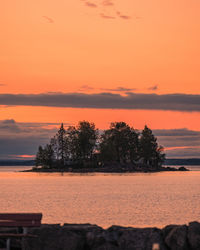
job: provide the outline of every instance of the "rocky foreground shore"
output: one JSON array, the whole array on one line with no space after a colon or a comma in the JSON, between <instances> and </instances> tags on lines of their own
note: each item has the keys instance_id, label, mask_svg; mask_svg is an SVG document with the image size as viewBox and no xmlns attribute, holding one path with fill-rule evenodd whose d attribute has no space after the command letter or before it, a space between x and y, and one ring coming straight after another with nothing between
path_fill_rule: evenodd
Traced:
<instances>
[{"instance_id":1,"label":"rocky foreground shore","mask_svg":"<svg viewBox=\"0 0 200 250\"><path fill-rule=\"evenodd\" d=\"M95 225L85 224L64 224L63 226L57 225L44 224L39 228L35 228L29 229L29 233L39 236L36 238L27 238L23 240L23 249L28 250L149 250L153 249L170 250L168 249L177 250L185 250L189 249L196 250L200 249L200 223L196 222L192 222L187 225L168 225L162 229L154 228L138 228L115 226L105 229ZM20 245L16 240L12 240L12 249L19 249ZM4 243L1 239L0 248ZM6 229L0 228L1 231Z\"/></svg>"}]
</instances>

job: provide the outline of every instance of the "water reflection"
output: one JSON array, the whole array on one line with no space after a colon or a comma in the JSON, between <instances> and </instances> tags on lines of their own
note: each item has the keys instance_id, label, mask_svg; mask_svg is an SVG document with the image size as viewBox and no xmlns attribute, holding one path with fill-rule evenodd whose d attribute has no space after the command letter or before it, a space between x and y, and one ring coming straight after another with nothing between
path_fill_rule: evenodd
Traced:
<instances>
[{"instance_id":1,"label":"water reflection","mask_svg":"<svg viewBox=\"0 0 200 250\"><path fill-rule=\"evenodd\" d=\"M127 226L162 226L172 223L180 224L199 219L200 193L200 171L180 172L142 173L120 174L100 174L91 173L87 174L67 173L53 173L5 172L0 172L0 196L1 212L42 212L44 216L43 222L48 223L91 223L100 225L106 227L115 224Z\"/></svg>"}]
</instances>

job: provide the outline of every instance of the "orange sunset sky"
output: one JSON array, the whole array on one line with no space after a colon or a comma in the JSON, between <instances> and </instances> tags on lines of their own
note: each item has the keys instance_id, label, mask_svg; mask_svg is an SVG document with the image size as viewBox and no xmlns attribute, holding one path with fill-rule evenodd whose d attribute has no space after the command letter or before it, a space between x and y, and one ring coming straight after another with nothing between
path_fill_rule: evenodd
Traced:
<instances>
[{"instance_id":1,"label":"orange sunset sky","mask_svg":"<svg viewBox=\"0 0 200 250\"><path fill-rule=\"evenodd\" d=\"M98 128L103 129L108 127L110 122L122 120L141 130L146 123L154 130L177 130L200 131L200 83L199 79L200 39L200 0L170 0L166 1L156 0L34 0L1 0L0 31L1 31L0 46L0 111L2 123L13 120L15 124L37 123L47 127L52 123L61 123L74 124L83 119L95 122ZM183 142L177 145L166 144L169 148L173 146L184 147ZM16 154L35 154L30 152L18 152ZM200 139L194 146L196 151L199 146ZM78 98L83 96L84 102ZM15 154L14 150L11 154Z\"/></svg>"}]
</instances>

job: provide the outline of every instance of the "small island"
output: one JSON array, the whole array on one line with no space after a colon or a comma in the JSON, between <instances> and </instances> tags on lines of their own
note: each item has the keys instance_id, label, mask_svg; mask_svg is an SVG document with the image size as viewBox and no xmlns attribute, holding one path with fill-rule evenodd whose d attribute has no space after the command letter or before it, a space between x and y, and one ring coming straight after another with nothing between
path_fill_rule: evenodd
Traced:
<instances>
[{"instance_id":1,"label":"small island","mask_svg":"<svg viewBox=\"0 0 200 250\"><path fill-rule=\"evenodd\" d=\"M112 122L109 129L102 131L96 129L95 124L87 121L80 121L77 126L70 126L65 130L63 123L56 134L45 147L39 146L35 161L35 166L29 171L40 172L64 172L87 173L93 172L116 173L145 172L174 171L187 171L186 167L181 167L178 169L171 167L164 167L163 164L165 160L164 148L157 143L157 139L153 134L151 129L145 126L141 133L124 122Z\"/></svg>"}]
</instances>

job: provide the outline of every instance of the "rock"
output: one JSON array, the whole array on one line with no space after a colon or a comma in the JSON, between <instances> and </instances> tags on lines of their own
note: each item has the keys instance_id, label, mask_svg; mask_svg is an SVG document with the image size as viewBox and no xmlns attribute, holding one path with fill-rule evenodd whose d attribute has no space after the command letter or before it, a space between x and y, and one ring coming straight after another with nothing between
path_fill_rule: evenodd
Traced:
<instances>
[{"instance_id":1,"label":"rock","mask_svg":"<svg viewBox=\"0 0 200 250\"><path fill-rule=\"evenodd\" d=\"M188 250L189 248L187 237L187 234L188 228L186 225L180 226L173 225L169 225L163 229L163 232L164 240L166 244L169 248L169 249L174 250Z\"/></svg>"},{"instance_id":2,"label":"rock","mask_svg":"<svg viewBox=\"0 0 200 250\"><path fill-rule=\"evenodd\" d=\"M183 225L169 225L162 229L154 228L137 228L116 226L112 226L106 230L96 225L86 224L64 224L62 227L58 224L50 225L46 224L38 228L31 228L28 233L33 234L38 236L38 238L24 238L22 241L23 249L28 250L152 250L153 244L159 244L159 249L162 250L193 250L200 249L200 223L196 222L190 222L189 226ZM12 244L12 249L19 249L20 245L18 241L13 239ZM0 232L10 232L5 228L0 228ZM5 245L5 240L0 240L0 247Z\"/></svg>"},{"instance_id":3,"label":"rock","mask_svg":"<svg viewBox=\"0 0 200 250\"><path fill-rule=\"evenodd\" d=\"M167 249L162 238L162 232L160 229L154 228L146 228L142 229L138 228L125 228L119 233L121 234L118 240L119 248L121 250L130 250L134 249L147 250L152 250L153 244L158 243L160 247L160 249L164 250Z\"/></svg>"},{"instance_id":4,"label":"rock","mask_svg":"<svg viewBox=\"0 0 200 250\"><path fill-rule=\"evenodd\" d=\"M189 222L188 233L188 239L190 246L192 250L200 249L200 223L196 222L191 222L190 224Z\"/></svg>"},{"instance_id":5,"label":"rock","mask_svg":"<svg viewBox=\"0 0 200 250\"><path fill-rule=\"evenodd\" d=\"M190 171L188 169L182 166L183 167L179 167L178 170L181 171Z\"/></svg>"},{"instance_id":6,"label":"rock","mask_svg":"<svg viewBox=\"0 0 200 250\"><path fill-rule=\"evenodd\" d=\"M102 231L94 232L95 231L87 233L86 238L86 245L88 248L86 249L95 250L117 250L119 249L117 241L117 236L111 233L107 230L100 230Z\"/></svg>"},{"instance_id":7,"label":"rock","mask_svg":"<svg viewBox=\"0 0 200 250\"><path fill-rule=\"evenodd\" d=\"M38 238L26 238L23 243L24 245L24 249L29 250L80 250L84 250L85 241L84 236L82 233L73 231L73 230L66 228L68 227L55 226L50 225L48 226L43 226L39 228L35 228L30 230L29 233L33 234L38 235Z\"/></svg>"},{"instance_id":8,"label":"rock","mask_svg":"<svg viewBox=\"0 0 200 250\"><path fill-rule=\"evenodd\" d=\"M162 238L162 232L160 229L154 228L136 229L138 228L128 228L117 226L112 226L106 230L98 233L97 235L93 235L89 234L87 236L87 245L90 247L87 249L94 250L130 250L134 249L147 250L151 250L154 243L158 243L160 245L160 249L164 250L167 249L164 244L164 242Z\"/></svg>"},{"instance_id":9,"label":"rock","mask_svg":"<svg viewBox=\"0 0 200 250\"><path fill-rule=\"evenodd\" d=\"M173 229L179 225L169 225L165 227L162 229L163 236L164 238L165 239L172 229Z\"/></svg>"}]
</instances>

